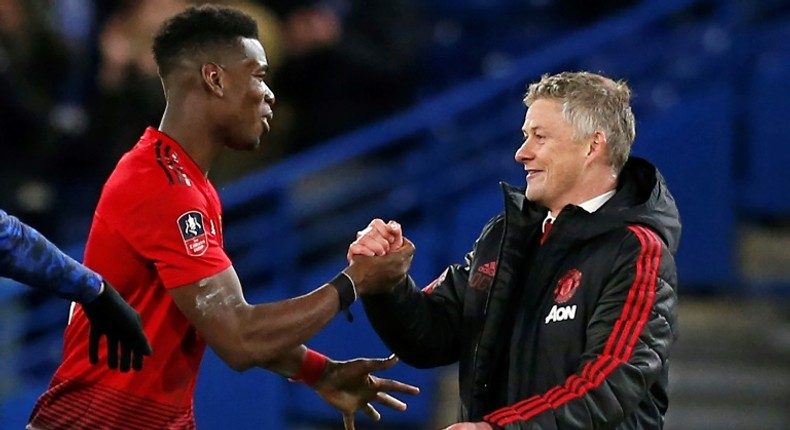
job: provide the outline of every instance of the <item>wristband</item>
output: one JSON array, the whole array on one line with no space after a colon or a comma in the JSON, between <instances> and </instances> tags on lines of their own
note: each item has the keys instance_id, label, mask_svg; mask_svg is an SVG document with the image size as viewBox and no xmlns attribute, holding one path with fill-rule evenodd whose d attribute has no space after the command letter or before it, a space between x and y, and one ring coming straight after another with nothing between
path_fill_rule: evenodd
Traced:
<instances>
[{"instance_id":1,"label":"wristband","mask_svg":"<svg viewBox=\"0 0 790 430\"><path fill-rule=\"evenodd\" d=\"M342 270L338 275L328 282L331 285L337 290L340 300L340 311L344 312L349 322L353 322L353 316L348 308L357 300L357 295L356 288L352 279Z\"/></svg>"},{"instance_id":2,"label":"wristband","mask_svg":"<svg viewBox=\"0 0 790 430\"><path fill-rule=\"evenodd\" d=\"M306 385L311 386L315 384L321 377L328 363L328 358L320 353L307 348L304 360L300 368L294 376L288 379L292 382L304 382Z\"/></svg>"}]
</instances>

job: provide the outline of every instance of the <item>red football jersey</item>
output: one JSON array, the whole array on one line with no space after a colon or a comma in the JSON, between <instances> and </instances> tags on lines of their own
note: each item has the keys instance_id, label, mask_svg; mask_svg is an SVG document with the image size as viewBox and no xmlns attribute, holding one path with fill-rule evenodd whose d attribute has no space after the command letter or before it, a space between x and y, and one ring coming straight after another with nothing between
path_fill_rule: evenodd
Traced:
<instances>
[{"instance_id":1,"label":"red football jersey","mask_svg":"<svg viewBox=\"0 0 790 430\"><path fill-rule=\"evenodd\" d=\"M223 250L220 201L215 189L195 163L176 142L156 129L148 128L134 148L123 156L104 186L94 217L85 252L85 265L103 275L140 314L154 354L146 358L142 371L124 373L106 368L106 349L100 349L102 365L91 365L88 360L88 322L79 305L74 309L65 332L63 361L55 374L48 390L37 402L30 421L32 428L48 429L52 428L183 429L194 428L193 393L205 343L174 303L166 290L199 281L227 269L232 264Z\"/></svg>"}]
</instances>

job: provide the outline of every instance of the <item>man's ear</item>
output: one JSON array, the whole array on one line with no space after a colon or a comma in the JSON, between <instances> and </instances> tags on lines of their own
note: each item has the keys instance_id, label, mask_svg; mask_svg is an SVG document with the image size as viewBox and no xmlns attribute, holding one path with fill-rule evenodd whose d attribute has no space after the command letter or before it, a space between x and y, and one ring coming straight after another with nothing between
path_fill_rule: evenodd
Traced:
<instances>
[{"instance_id":1,"label":"man's ear","mask_svg":"<svg viewBox=\"0 0 790 430\"><path fill-rule=\"evenodd\" d=\"M201 68L201 76L208 90L218 97L224 97L224 92L223 88L225 76L222 67L214 63L206 63Z\"/></svg>"},{"instance_id":2,"label":"man's ear","mask_svg":"<svg viewBox=\"0 0 790 430\"><path fill-rule=\"evenodd\" d=\"M607 156L608 140L605 131L598 129L591 136L589 141L589 145L587 149L587 158L591 160L596 159L606 158Z\"/></svg>"}]
</instances>

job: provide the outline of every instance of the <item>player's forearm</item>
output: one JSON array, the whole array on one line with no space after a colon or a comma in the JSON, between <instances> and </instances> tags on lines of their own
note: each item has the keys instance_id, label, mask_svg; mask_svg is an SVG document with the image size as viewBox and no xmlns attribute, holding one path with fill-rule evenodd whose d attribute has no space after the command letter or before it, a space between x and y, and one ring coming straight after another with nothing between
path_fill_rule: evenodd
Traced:
<instances>
[{"instance_id":1,"label":"player's forearm","mask_svg":"<svg viewBox=\"0 0 790 430\"><path fill-rule=\"evenodd\" d=\"M242 353L242 357L234 368L246 369L252 367L262 367L290 377L298 368L303 354L302 345L322 329L339 312L339 300L337 292L332 286L325 285L306 295L283 301L252 306L240 322L242 331L241 344L238 350Z\"/></svg>"},{"instance_id":2,"label":"player's forearm","mask_svg":"<svg viewBox=\"0 0 790 430\"><path fill-rule=\"evenodd\" d=\"M307 349L303 344L296 347L286 351L284 351L261 367L285 377L290 378L294 376L302 366Z\"/></svg>"},{"instance_id":3,"label":"player's forearm","mask_svg":"<svg viewBox=\"0 0 790 430\"><path fill-rule=\"evenodd\" d=\"M61 251L39 233L16 218L0 210L0 276L8 277L38 289L46 290L65 298L83 303L88 303L95 299L101 289L102 280L99 275L81 265Z\"/></svg>"}]
</instances>

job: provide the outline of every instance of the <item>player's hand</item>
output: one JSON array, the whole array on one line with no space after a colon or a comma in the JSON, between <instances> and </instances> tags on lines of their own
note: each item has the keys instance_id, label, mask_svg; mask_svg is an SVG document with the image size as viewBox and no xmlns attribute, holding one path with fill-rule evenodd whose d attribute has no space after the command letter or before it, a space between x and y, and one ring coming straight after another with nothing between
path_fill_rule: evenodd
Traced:
<instances>
[{"instance_id":1,"label":"player's hand","mask_svg":"<svg viewBox=\"0 0 790 430\"><path fill-rule=\"evenodd\" d=\"M380 256L354 255L349 266L343 271L353 280L358 296L388 292L398 285L405 281L412 261L415 250L414 244L406 238L402 237L402 245L397 249Z\"/></svg>"},{"instance_id":2,"label":"player's hand","mask_svg":"<svg viewBox=\"0 0 790 430\"><path fill-rule=\"evenodd\" d=\"M111 369L119 368L119 347L120 349L120 372L128 372L132 368L138 371L142 369L144 355L151 355L152 349L145 334L139 314L123 300L117 292L109 283L105 281L103 290L96 299L89 303L82 305L83 310L90 323L89 344L89 359L92 364L97 364L100 337L106 336L108 350L107 363Z\"/></svg>"},{"instance_id":3,"label":"player's hand","mask_svg":"<svg viewBox=\"0 0 790 430\"><path fill-rule=\"evenodd\" d=\"M387 369L397 363L397 359L394 355L387 359L356 359L348 361L338 362L330 360L322 377L313 385L313 389L328 403L342 412L345 430L355 430L355 413L360 410L366 415L376 421L380 420L380 414L370 403L376 402L399 411L406 411L407 405L401 401L391 396L388 392L415 395L419 393L419 388L393 380L378 378L370 373Z\"/></svg>"},{"instance_id":4,"label":"player's hand","mask_svg":"<svg viewBox=\"0 0 790 430\"><path fill-rule=\"evenodd\" d=\"M470 423L457 423L445 428L444 430L493 430L493 427L489 424L484 422L476 423Z\"/></svg>"},{"instance_id":5,"label":"player's hand","mask_svg":"<svg viewBox=\"0 0 790 430\"><path fill-rule=\"evenodd\" d=\"M384 255L391 250L398 250L403 244L403 236L400 224L392 220L385 224L383 220L377 218L371 221L367 227L357 233L357 238L349 247L347 254L347 259L350 263L354 255L365 255L369 256L380 255Z\"/></svg>"}]
</instances>

